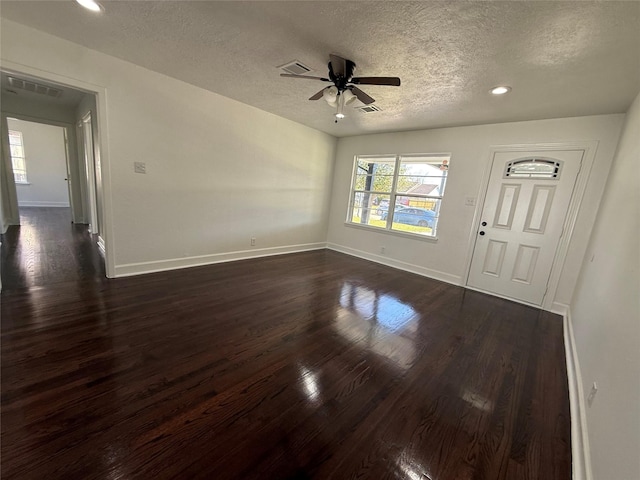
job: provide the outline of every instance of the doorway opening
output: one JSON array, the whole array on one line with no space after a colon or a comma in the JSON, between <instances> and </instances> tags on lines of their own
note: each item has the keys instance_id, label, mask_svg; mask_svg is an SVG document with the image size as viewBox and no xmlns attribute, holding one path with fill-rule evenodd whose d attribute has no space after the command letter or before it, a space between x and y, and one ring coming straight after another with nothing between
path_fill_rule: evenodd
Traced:
<instances>
[{"instance_id":1,"label":"doorway opening","mask_svg":"<svg viewBox=\"0 0 640 480\"><path fill-rule=\"evenodd\" d=\"M11 72L2 71L1 75L2 127L2 162L0 166L2 189L1 217L2 225L2 289L45 285L97 276L101 278L105 276L106 247L102 228L101 213L102 183L98 137L97 97L95 93L61 85Z\"/></svg>"}]
</instances>

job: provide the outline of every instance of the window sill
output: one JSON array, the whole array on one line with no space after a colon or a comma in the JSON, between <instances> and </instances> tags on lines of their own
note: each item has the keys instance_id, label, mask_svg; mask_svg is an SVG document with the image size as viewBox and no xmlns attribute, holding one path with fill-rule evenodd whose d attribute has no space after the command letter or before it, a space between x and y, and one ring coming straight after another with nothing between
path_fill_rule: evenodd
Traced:
<instances>
[{"instance_id":1,"label":"window sill","mask_svg":"<svg viewBox=\"0 0 640 480\"><path fill-rule=\"evenodd\" d=\"M438 241L438 237L428 236L407 232L403 232L394 230L384 229L376 227L372 227L367 225L360 225L349 222L344 222L344 225L351 228L359 229L374 232L393 235L396 236L408 238L416 240L425 241L432 243L436 243Z\"/></svg>"},{"instance_id":2,"label":"window sill","mask_svg":"<svg viewBox=\"0 0 640 480\"><path fill-rule=\"evenodd\" d=\"M31 182L15 182L16 185L31 185Z\"/></svg>"}]
</instances>

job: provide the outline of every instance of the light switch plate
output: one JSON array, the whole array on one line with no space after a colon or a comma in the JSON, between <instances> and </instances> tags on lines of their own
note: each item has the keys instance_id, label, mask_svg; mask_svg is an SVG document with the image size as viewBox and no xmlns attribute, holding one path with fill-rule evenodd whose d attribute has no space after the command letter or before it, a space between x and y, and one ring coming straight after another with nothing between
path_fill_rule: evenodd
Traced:
<instances>
[{"instance_id":1,"label":"light switch plate","mask_svg":"<svg viewBox=\"0 0 640 480\"><path fill-rule=\"evenodd\" d=\"M146 164L143 162L134 162L134 171L135 173L146 174Z\"/></svg>"}]
</instances>

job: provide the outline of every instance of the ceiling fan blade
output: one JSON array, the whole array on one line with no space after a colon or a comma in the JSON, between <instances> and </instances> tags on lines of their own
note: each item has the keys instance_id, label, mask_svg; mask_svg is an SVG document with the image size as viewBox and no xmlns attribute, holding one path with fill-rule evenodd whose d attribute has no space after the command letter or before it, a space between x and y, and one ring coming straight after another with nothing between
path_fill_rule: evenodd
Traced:
<instances>
[{"instance_id":1,"label":"ceiling fan blade","mask_svg":"<svg viewBox=\"0 0 640 480\"><path fill-rule=\"evenodd\" d=\"M364 92L358 88L356 87L352 87L351 89L353 94L364 104L367 105L375 102L375 99L374 99Z\"/></svg>"},{"instance_id":2,"label":"ceiling fan blade","mask_svg":"<svg viewBox=\"0 0 640 480\"><path fill-rule=\"evenodd\" d=\"M315 80L319 80L327 82L328 82L332 81L327 78L312 76L303 75L287 74L280 74L281 77L294 78L310 79Z\"/></svg>"},{"instance_id":3,"label":"ceiling fan blade","mask_svg":"<svg viewBox=\"0 0 640 480\"><path fill-rule=\"evenodd\" d=\"M324 91L325 90L324 88L318 92L308 99L311 100L317 100L323 97Z\"/></svg>"},{"instance_id":4,"label":"ceiling fan blade","mask_svg":"<svg viewBox=\"0 0 640 480\"><path fill-rule=\"evenodd\" d=\"M330 59L331 69L336 76L340 76L345 77L346 73L346 65L347 61L343 58L334 54L330 54Z\"/></svg>"},{"instance_id":5,"label":"ceiling fan blade","mask_svg":"<svg viewBox=\"0 0 640 480\"><path fill-rule=\"evenodd\" d=\"M356 84L365 85L363 84L372 85L381 85L396 86L400 86L401 82L399 77L355 77L351 79L351 83Z\"/></svg>"}]
</instances>

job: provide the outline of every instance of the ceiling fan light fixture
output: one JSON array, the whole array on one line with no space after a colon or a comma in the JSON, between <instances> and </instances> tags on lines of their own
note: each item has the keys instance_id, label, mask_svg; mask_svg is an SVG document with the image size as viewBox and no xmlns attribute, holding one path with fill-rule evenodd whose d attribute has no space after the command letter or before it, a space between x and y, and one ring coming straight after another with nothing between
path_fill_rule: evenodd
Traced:
<instances>
[{"instance_id":1,"label":"ceiling fan light fixture","mask_svg":"<svg viewBox=\"0 0 640 480\"><path fill-rule=\"evenodd\" d=\"M104 10L104 7L98 3L94 0L75 0L77 3L85 8L94 12L100 12Z\"/></svg>"},{"instance_id":2,"label":"ceiling fan light fixture","mask_svg":"<svg viewBox=\"0 0 640 480\"><path fill-rule=\"evenodd\" d=\"M512 87L508 86L496 86L490 90L490 93L494 95L503 95L510 92Z\"/></svg>"},{"instance_id":3,"label":"ceiling fan light fixture","mask_svg":"<svg viewBox=\"0 0 640 480\"><path fill-rule=\"evenodd\" d=\"M344 103L345 105L349 105L354 102L357 98L353 93L351 90L347 89L341 94L344 98Z\"/></svg>"},{"instance_id":4,"label":"ceiling fan light fixture","mask_svg":"<svg viewBox=\"0 0 640 480\"><path fill-rule=\"evenodd\" d=\"M336 105L337 98L339 92L337 87L335 86L330 86L325 89L323 93L323 97L327 102L329 105L334 106Z\"/></svg>"}]
</instances>

